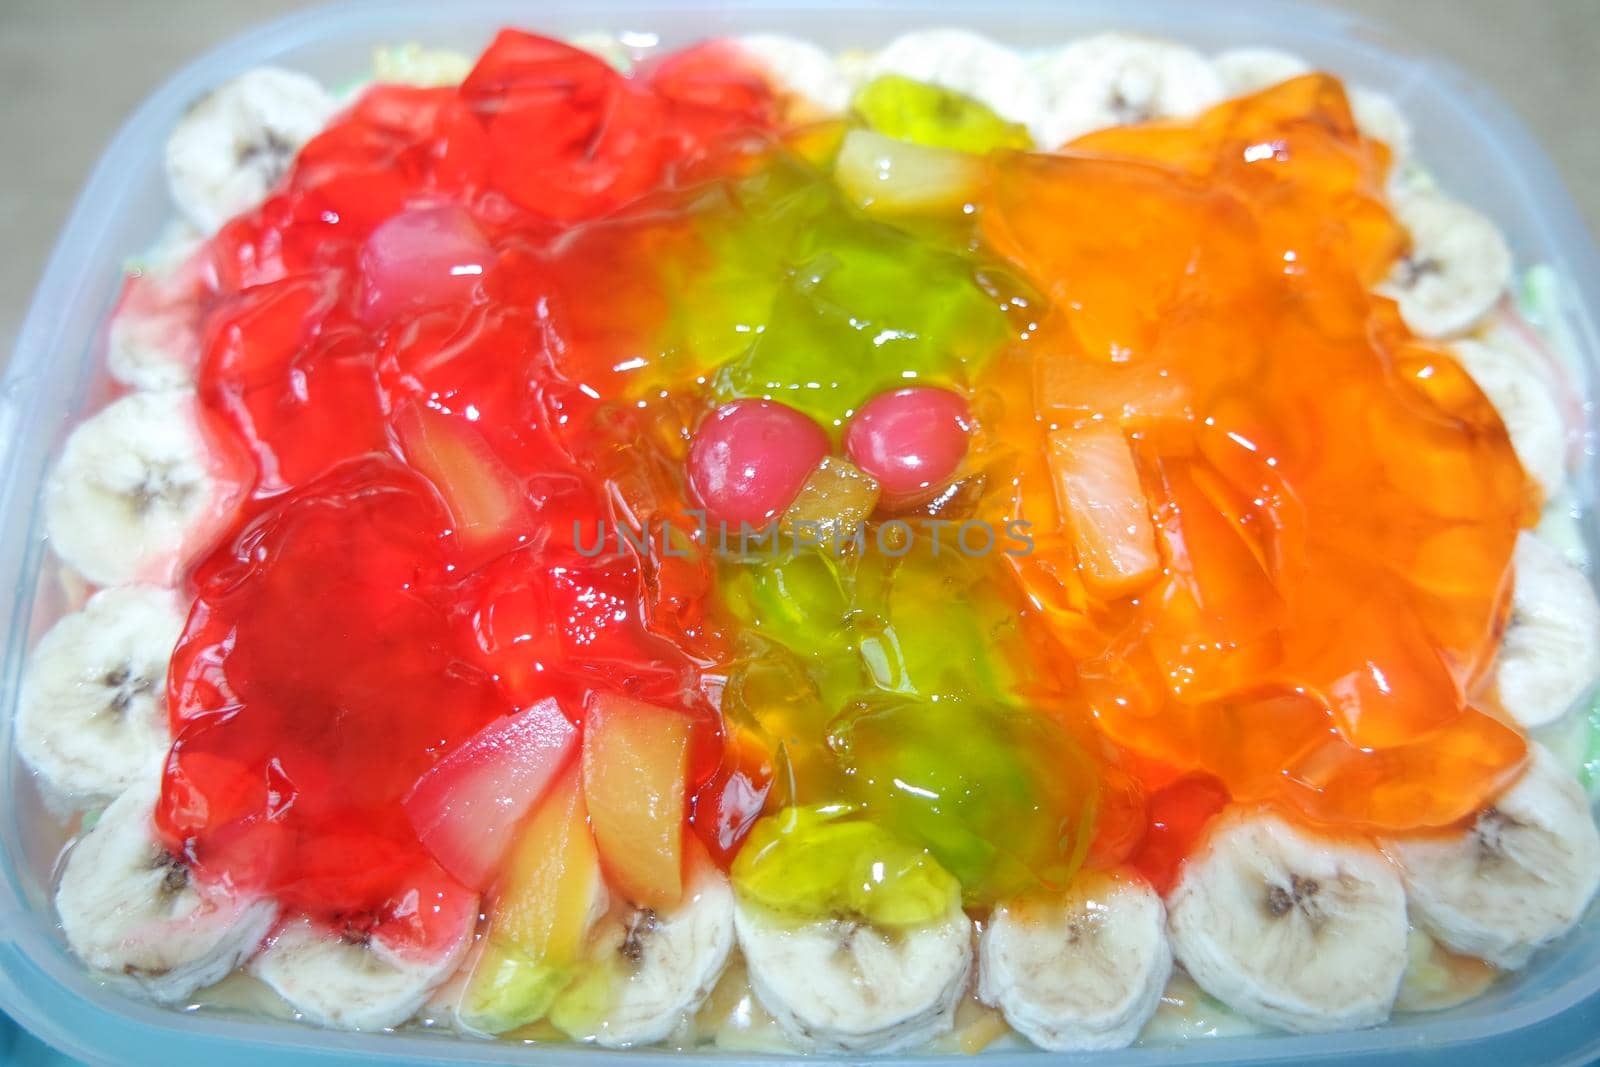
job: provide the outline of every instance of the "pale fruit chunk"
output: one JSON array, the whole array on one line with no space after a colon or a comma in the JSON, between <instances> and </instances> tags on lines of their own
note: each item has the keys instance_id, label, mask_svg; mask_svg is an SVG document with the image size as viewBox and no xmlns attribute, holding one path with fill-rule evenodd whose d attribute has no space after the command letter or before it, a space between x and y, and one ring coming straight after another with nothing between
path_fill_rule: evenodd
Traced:
<instances>
[{"instance_id":1,"label":"pale fruit chunk","mask_svg":"<svg viewBox=\"0 0 1600 1067\"><path fill-rule=\"evenodd\" d=\"M470 1029L488 1033L502 1033L539 1020L577 972L589 930L608 907L597 847L587 825L587 811L578 767L572 767L555 782L518 837L509 856L491 908L487 936L456 1010L459 1020Z\"/></svg>"},{"instance_id":2,"label":"pale fruit chunk","mask_svg":"<svg viewBox=\"0 0 1600 1067\"><path fill-rule=\"evenodd\" d=\"M415 404L399 409L394 418L395 429L408 462L423 473L440 492L451 515L456 535L467 550L480 550L494 543L509 542L511 533L528 524L529 506L523 485L513 470L497 455L479 431L467 421Z\"/></svg>"},{"instance_id":3,"label":"pale fruit chunk","mask_svg":"<svg viewBox=\"0 0 1600 1067\"><path fill-rule=\"evenodd\" d=\"M613 694L595 694L589 708L582 755L584 789L596 842L613 888L632 903L661 910L673 907L683 892L683 828L686 812L686 775L690 722L684 714Z\"/></svg>"},{"instance_id":4,"label":"pale fruit chunk","mask_svg":"<svg viewBox=\"0 0 1600 1067\"><path fill-rule=\"evenodd\" d=\"M515 837L517 826L542 796L546 787L574 750L578 734L553 699L545 699L522 713L495 720L423 774L402 803L419 839L450 874L476 890L491 883Z\"/></svg>"},{"instance_id":5,"label":"pale fruit chunk","mask_svg":"<svg viewBox=\"0 0 1600 1067\"><path fill-rule=\"evenodd\" d=\"M1103 419L1121 424L1125 428L1173 420L1187 420L1193 416L1192 398L1186 384L1167 370L1147 363L1109 364L1053 354L1036 362L1036 386L1038 402L1054 421L1079 425Z\"/></svg>"},{"instance_id":6,"label":"pale fruit chunk","mask_svg":"<svg viewBox=\"0 0 1600 1067\"><path fill-rule=\"evenodd\" d=\"M880 496L880 488L876 480L848 461L834 456L825 457L807 479L793 502L781 518L780 531L786 541L798 547L826 547L832 549L844 547L870 515Z\"/></svg>"},{"instance_id":7,"label":"pale fruit chunk","mask_svg":"<svg viewBox=\"0 0 1600 1067\"><path fill-rule=\"evenodd\" d=\"M1103 595L1123 595L1153 578L1161 568L1147 502L1129 444L1121 431L1113 427L1090 426L1079 429L1055 431L1049 437L1049 461L1054 481L1057 501L1077 552L1080 570L1086 583Z\"/></svg>"},{"instance_id":8,"label":"pale fruit chunk","mask_svg":"<svg viewBox=\"0 0 1600 1067\"><path fill-rule=\"evenodd\" d=\"M448 205L404 211L377 226L362 249L360 261L364 280L362 318L371 326L380 326L407 309L470 299L493 261L493 250L469 214L460 206Z\"/></svg>"},{"instance_id":9,"label":"pale fruit chunk","mask_svg":"<svg viewBox=\"0 0 1600 1067\"><path fill-rule=\"evenodd\" d=\"M935 148L899 140L866 130L852 130L845 136L835 162L835 179L847 198L869 213L888 215L928 213L958 210L979 194L985 167L981 158L949 149Z\"/></svg>"}]
</instances>

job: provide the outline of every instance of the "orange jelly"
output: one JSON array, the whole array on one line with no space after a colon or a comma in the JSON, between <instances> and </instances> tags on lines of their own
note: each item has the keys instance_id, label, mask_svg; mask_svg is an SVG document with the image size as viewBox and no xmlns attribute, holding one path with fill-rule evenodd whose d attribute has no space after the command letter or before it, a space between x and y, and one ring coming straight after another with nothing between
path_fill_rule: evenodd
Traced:
<instances>
[{"instance_id":1,"label":"orange jelly","mask_svg":"<svg viewBox=\"0 0 1600 1067\"><path fill-rule=\"evenodd\" d=\"M1409 334L1393 303L1372 293L1408 240L1383 203L1387 151L1359 135L1337 82L1310 75L1216 108L1192 123L1119 128L1093 133L1054 155L997 155L978 215L984 240L1023 272L1049 308L978 382L986 448L1007 476L993 516L1031 521L1038 550L1012 560L1014 573L1075 666L1079 697L1105 735L1141 756L1219 780L1234 799L1286 803L1312 821L1393 830L1448 824L1475 809L1521 765L1524 739L1478 702L1504 621L1512 543L1537 504L1494 409L1446 352ZM1115 521L1097 526L1072 505L1085 492Z\"/></svg>"}]
</instances>

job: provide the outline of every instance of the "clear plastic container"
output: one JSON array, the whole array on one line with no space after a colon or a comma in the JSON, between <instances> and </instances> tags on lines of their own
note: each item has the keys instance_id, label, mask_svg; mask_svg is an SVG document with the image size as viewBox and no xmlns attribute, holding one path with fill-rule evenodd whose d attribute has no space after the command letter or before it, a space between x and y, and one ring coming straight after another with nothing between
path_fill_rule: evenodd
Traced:
<instances>
[{"instance_id":1,"label":"clear plastic container","mask_svg":"<svg viewBox=\"0 0 1600 1067\"><path fill-rule=\"evenodd\" d=\"M333 1062L567 1063L579 1049L469 1040L446 1033L354 1034L332 1032L214 1009L183 1013L161 1008L96 981L67 950L51 910L50 887L63 837L12 754L10 722L25 652L58 610L39 575L46 564L38 502L49 461L76 418L99 399L104 320L119 290L123 259L149 246L172 213L161 175L166 133L193 99L237 72L265 62L301 68L336 86L362 75L374 44L414 41L477 52L502 24L559 34L601 29L659 36L663 44L756 30L797 34L836 48L880 45L908 27L964 23L1022 49L1114 27L1166 34L1208 51L1243 45L1286 47L1347 79L1392 93L1416 128L1417 152L1451 193L1477 205L1503 228L1520 264L1549 263L1561 280L1563 323L1592 378L1600 314L1600 256L1546 156L1502 103L1458 72L1387 39L1381 31L1346 15L1269 0L1005 0L1004 4L917 0L779 0L734 8L720 0L548 0L534 5L521 0L361 0L295 15L253 31L186 66L139 106L103 154L58 241L23 326L0 395L0 588L12 589L0 665L0 798L0 1008L51 1044L84 1061L119 1064ZM1387 1064L1582 1064L1600 1056L1600 915L1592 912L1577 932L1474 1002L1444 1013L1400 1018L1382 1029L1326 1035L1219 1038L1073 1058L1105 1065L1325 1062ZM581 1050L585 1063L641 1063L683 1058L660 1049L618 1053ZM1043 1062L1040 1052L985 1054L984 1062ZM925 1057L887 1057L878 1062L928 1062Z\"/></svg>"}]
</instances>

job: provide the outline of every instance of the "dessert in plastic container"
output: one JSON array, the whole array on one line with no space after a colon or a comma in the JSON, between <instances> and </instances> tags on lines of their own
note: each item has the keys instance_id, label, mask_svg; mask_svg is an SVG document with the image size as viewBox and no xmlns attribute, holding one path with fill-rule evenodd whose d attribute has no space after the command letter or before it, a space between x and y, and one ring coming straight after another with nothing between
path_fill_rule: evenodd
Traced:
<instances>
[{"instance_id":1,"label":"dessert in plastic container","mask_svg":"<svg viewBox=\"0 0 1600 1067\"><path fill-rule=\"evenodd\" d=\"M1470 111L1461 111L1461 100L1445 91L1449 77L1413 60L1402 60L1344 34L1341 21L1313 14L1297 19L1292 34L1280 24L1275 32L1251 21L1254 16L1244 11L1208 14L1206 25L1190 25L1179 11L1152 6L1131 11L1106 12L1102 21L1093 24L1077 11L1070 20L1056 26L1053 20L1067 16L1016 8L998 18L987 12L974 28L1025 48L1043 34L1049 39L1067 40L1092 30L1112 26L1119 29L1147 30L1178 38L1212 53L1243 44L1274 44L1304 55L1320 67L1325 67L1354 82L1393 93L1411 120L1417 135L1417 156L1425 161L1441 187L1474 203L1506 231L1514 255L1519 265L1544 264L1546 270L1533 276L1531 283L1540 294L1532 309L1548 318L1539 324L1553 335L1566 330L1571 348L1581 353L1592 351L1593 332L1586 308L1567 295L1578 291L1593 276L1593 250L1581 241L1563 243L1556 235L1563 225L1572 227L1571 213L1557 189L1538 186L1539 172L1536 168L1537 153L1511 128L1495 137L1492 123L1486 126ZM145 1004L127 998L115 989L97 986L85 979L79 964L63 953L58 936L53 928L48 900L52 881L48 865L59 841L41 840L41 828L51 825L47 818L35 818L18 803L16 823L7 827L7 841L13 860L12 880L19 894L14 912L8 916L7 929L18 932L6 951L19 951L23 945L32 949L26 956L17 956L18 970L7 969L6 1006L16 1011L25 1022L63 1046L86 1055L121 1061L148 1051L151 1055L172 1056L182 1042L202 1055L207 1042L227 1042L227 1056L238 1060L252 1054L267 1055L278 1041L299 1044L313 1039L310 1032L262 1022L212 1006L191 1013L185 1018L157 1012ZM161 117L149 120L150 129L138 130L125 134L109 154L107 166L116 166L117 178L108 178L104 165L85 195L84 207L75 215L65 240L72 240L75 229L89 225L83 220L98 211L110 212L110 217L100 217L105 225L91 235L94 240L82 246L63 244L67 251L57 255L42 290L41 301L48 306L94 307L92 295L83 291L51 298L50 285L67 283L61 280L70 271L79 276L79 284L87 286L89 279L101 276L103 304L109 302L109 293L116 280L105 266L152 243L153 231L116 230L134 220L120 209L111 209L138 187L152 203L163 193L155 165L156 152L148 146L160 144L176 116L176 102L180 93L191 97L247 67L266 60L308 69L332 81L352 74L348 57L379 41L419 40L429 44L443 43L458 44L473 52L483 45L490 31L501 22L517 23L517 13L502 13L491 7L484 10L482 25L475 37L469 37L460 29L451 31L462 36L453 40L447 35L437 36L425 17L413 23L391 13L384 16L358 8L348 9L320 24L317 16L291 21L237 46L234 52L223 52L217 62L227 67L202 68L192 75L187 89L172 88L166 95L158 94L146 110ZM1324 1037L1289 1037L1278 1035L1243 1038L1213 1038L1184 1041L1179 1054L1200 1063L1212 1058L1228 1060L1294 1058L1320 1054L1349 1056L1368 1052L1376 1057L1401 1055L1400 1048L1415 1056L1418 1044L1424 1044L1437 1055L1490 1055L1495 1041L1520 1042L1539 1039L1541 1032L1550 1043L1548 1054L1540 1057L1552 1061L1583 1056L1585 1037L1581 1020L1583 1000L1594 993L1582 985L1584 961L1595 949L1587 927L1581 925L1578 932L1542 953L1529 968L1497 983L1482 997L1443 1015L1401 1016L1380 1030L1342 1033ZM59 324L57 337L46 336L44 318L37 305L25 330L11 378L12 389L32 388L28 405L12 407L6 415L17 419L19 428L7 458L10 480L5 490L26 499L36 497L47 455L55 453L63 430L77 420L66 417L77 406L68 403L82 392L82 379L90 375L99 350L94 337L104 316L86 314L84 322ZM660 32L663 40L672 44L711 34L785 30L840 48L880 45L898 31L950 20L948 12L932 13L907 7L869 16L855 16L859 21L822 26L826 19L817 19L818 25L801 25L793 13L748 13L725 24L705 25L678 14L648 11L619 13L619 30L634 21L647 21L647 30ZM453 1041L448 1035L405 1033L374 1035L349 1035L330 1032L314 1036L333 1055L358 1049L395 1057L417 1056L430 1058L451 1057L494 1059L540 1054L540 1050ZM893 425L895 404L916 402L915 398L903 402L886 393L863 409L845 436L844 448L852 460L881 477L886 491L897 487L892 463L886 463L883 457L874 455L874 425ZM55 587L49 578L39 585L40 592L31 599L23 597L20 602L31 607L35 626L19 625L8 655L8 677L14 688L23 651L35 644L37 637L61 612L59 605L51 602ZM1095 473L1097 463L1116 458L1114 449L1108 454L1105 437L1075 432L1061 438L1052 438L1051 445L1063 459L1064 470ZM1208 988L1222 988L1221 980L1205 971L1203 957L1196 947L1194 928L1204 930L1207 926L1203 913L1196 919L1181 919L1193 911L1180 903L1187 898L1181 892L1168 897L1168 907L1173 911L1175 937L1189 939L1185 961ZM89 1036L100 1028L116 1029L135 1018L154 1028L181 1027L182 1036L164 1040L158 1049L152 1045L141 1048L119 1041L114 1045L95 1045ZM1406 817L1389 808L1375 807L1381 798L1369 793L1338 793L1326 790L1322 794L1334 815L1359 809L1363 817L1381 826ZM110 559L109 569L91 578L108 586L132 577L150 580L148 575L117 572L119 556L115 549L105 550L104 546L73 544L57 530L56 535L61 552L83 558ZM13 561L19 578L33 574L41 559L35 530L18 529L6 548L14 554L6 559L9 566ZM1145 565L1136 557L1112 555L1101 560L1098 569L1092 568L1093 580L1109 590L1121 587L1119 583L1131 581L1129 575ZM75 1020L70 1032L50 1009L52 999L56 1005L75 995L87 997L107 1007L107 1012L86 1023ZM63 374L30 378L54 354L64 351L80 351L85 354L78 378L69 382ZM1229 1024L1205 1020L1208 1009L1184 1014L1179 1007L1185 998L1183 986L1169 988L1167 992L1172 1012L1180 1018L1179 1027L1223 1029ZM638 715L624 706L593 713L589 732L597 733L596 722L619 723L621 728L609 725L599 736L629 737L627 723ZM1485 166L1451 168L1452 152L1460 151L1463 144L1473 145L1478 160L1497 152L1508 162L1504 173ZM1038 266L1039 249L1029 244L1030 231L1026 222L1009 235L999 238L1014 258L1027 262L1032 255L1033 265ZM1275 914L1297 913L1302 897L1315 896L1316 887L1296 881L1281 892L1281 899L1271 898L1278 906L1270 908ZM599 16L592 12L572 16L574 23L563 26L561 12L553 12L534 29L554 33L592 28ZM1152 1033L1148 1041L1158 1047L1104 1053L1106 1060L1134 1062L1153 1056L1166 1059L1175 1053L1161 1047L1160 1033ZM892 729L905 729L906 721L897 725L891 709L890 718L864 718L855 725L852 741L870 749L874 744L872 729L886 723ZM399 423L402 440L410 433L423 453L437 457L440 449L438 438L432 438L425 418L408 431L405 421ZM253 924L271 925L274 916L258 917L247 907L235 920L242 944L251 944L262 935ZM555 720L540 720L529 710L527 719L519 716L516 729L543 730L552 745L562 745L561 730ZM108 809L102 818L113 823L128 816L129 809L150 807L150 800L137 789L128 794L133 800ZM1520 963L1518 947L1485 944L1476 948L1477 955L1498 959L1508 965ZM782 969L782 961L763 963L755 950L758 940L745 929L740 936L752 967ZM983 96L986 89L1001 84L1000 71L988 72L975 83L962 86L977 96ZM1239 836L1231 830L1213 829L1211 847L1214 852L1232 847ZM37 803L38 796L29 792L31 785L18 770L11 769L13 789L30 803ZM1257 1012L1268 1020L1293 1026L1302 1021L1281 1005L1272 1010L1289 1013L1276 1017L1264 1009ZM987 938L992 945L1001 945L1005 922L997 916L991 916ZM453 856L448 863L436 848L435 853L455 875L471 865L472 857ZM1281 832L1269 824L1251 824L1240 831L1247 838L1250 832L1271 838ZM706 483L696 487L704 503L716 509L720 503L715 488ZM1369 1025L1378 1019L1367 1016L1358 1008L1341 1024L1349 1026ZM280 948L291 944L296 934L292 926L277 929L274 944ZM824 417L833 413L824 402L803 401L797 406ZM984 867L975 872L959 870L968 886L984 886ZM548 825L549 834L563 834L560 824L539 816L526 832ZM145 160L144 186L129 186L125 181L126 175L142 173L135 161L141 158ZM296 1002L305 1016L316 1021L315 998L303 997ZM1088 553L1094 548L1094 529L1087 534L1079 529L1079 553ZM795 994L771 988L761 997L771 1005ZM1513 799L1508 797L1499 810L1514 820L1520 816ZM1535 476L1539 472L1528 457L1530 453L1519 447L1517 459ZM375 934L368 928L353 933L353 944L364 945ZM1074 492L1084 492L1084 482L1067 479L1065 493L1069 500ZM573 788L565 778L553 784L551 796L560 796ZM1420 471L1409 475L1422 480L1410 483L1419 493L1428 490L1427 477ZM159 605L142 606L154 626L163 614ZM591 770L589 745L585 744L586 781L604 773ZM1098 889L1096 899L1108 902L1117 896L1116 888ZM998 968L991 966L988 975L998 988L1006 981ZM630 889L636 899L645 899L651 888L643 883ZM948 863L958 863L963 853L958 849L939 856ZM278 51L288 40L300 40L304 50ZM598 819L595 832L603 852L608 847ZM60 332L75 325L81 330L77 338L59 336ZM1470 1051L1450 1046L1459 1041L1477 1039ZM1066 127L1038 135L1047 138L1068 135ZM1413 873L1424 868L1426 857L1408 864ZM629 1053L631 1057L656 1055L659 1051L646 1049ZM1091 119L1081 130L1069 130L1075 134L1104 124ZM1375 884L1384 882L1387 876L1374 869L1371 876ZM742 883L747 892L760 883L750 876ZM673 33L673 22L680 17L686 20L681 32ZM1157 390L1144 390L1138 395L1141 401L1152 399ZM33 589L35 584L32 579L18 582L18 589ZM593 755L594 766L605 767L605 755ZM1004 1003L1004 989L991 989L991 995ZM739 438L735 428L726 431L727 440L736 442ZM173 412L172 425L182 425L182 412ZM1387 915L1395 915L1392 902L1380 905ZM1004 111L1006 104L1002 94L996 101L996 110ZM100 406L101 401L95 397L85 406L91 410ZM145 221L165 212L140 212ZM1204 896L1204 886L1192 888L1190 895ZM764 888L781 893L783 886L769 883ZM1499 463L1509 461L1509 453L1501 448ZM46 978L31 969L48 969L52 977ZM1126 721L1120 727L1125 731L1135 729L1137 725ZM385 1025L382 1020L370 1020L357 1025ZM929 448L938 453L939 441L931 438ZM723 422L731 428L735 422L734 412ZM78 262L73 264L70 252L80 249ZM1573 479L1580 490L1584 485L1581 474ZM420 784L412 796L427 796ZM930 411L918 408L919 418L929 417ZM827 840L825 826L818 830L820 840ZM1186 925L1192 932L1181 936L1176 932ZM184 442L164 446L182 451ZM1364 900L1374 899L1354 890L1353 895ZM1051 1040L1047 1033L1034 1039L1047 1043ZM1441 327L1443 333L1454 332L1448 322ZM293 456L286 452L280 458L291 464ZM917 62L902 58L902 62L916 69ZM1009 1051L994 1050L991 1055L1011 1055ZM154 420L145 415L145 423L162 421L158 414ZM1513 427L1512 444L1519 444L1518 435ZM161 114L163 100L173 105ZM499 743L503 738L492 737L485 744ZM634 38L636 46L647 44L643 38ZM1438 802L1447 806L1450 802L1447 794ZM880 414L876 420L866 417L876 410ZM130 157L125 161L118 158L119 150ZM1352 860L1353 869L1361 868L1361 861ZM287 466L279 472L292 479ZM226 996L209 998L214 1005ZM692 452L689 460L692 470L696 461ZM1026 37L1018 34L1025 25L1028 31ZM912 70L923 77L929 76L926 71ZM1191 987L1187 993L1191 999L1197 995ZM990 953L1003 952L1003 948L990 948ZM44 429L43 422L49 420L49 433ZM1568 235L1578 232L1575 228L1567 228ZM419 677L427 677L426 664ZM168 811L167 818L182 816ZM1444 816L1435 816L1438 821L1449 821ZM53 396L57 406L53 407L48 403ZM1347 728L1358 731L1361 727L1351 725ZM8 507L7 514L20 513ZM1426 269L1417 271L1419 276L1427 273ZM92 603L85 614L95 610ZM62 364L52 363L52 371ZM60 980L60 986L47 983ZM560 1055L558 1046L551 1053ZM142 138L146 145L134 143ZM735 880L741 876L736 867ZM211 1044L213 1050L223 1047Z\"/></svg>"}]
</instances>

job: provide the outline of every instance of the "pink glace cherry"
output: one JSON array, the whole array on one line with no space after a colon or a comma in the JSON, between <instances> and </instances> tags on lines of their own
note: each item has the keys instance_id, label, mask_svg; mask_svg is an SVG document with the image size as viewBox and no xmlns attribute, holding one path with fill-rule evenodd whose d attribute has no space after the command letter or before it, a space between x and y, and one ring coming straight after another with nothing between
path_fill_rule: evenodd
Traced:
<instances>
[{"instance_id":1,"label":"pink glace cherry","mask_svg":"<svg viewBox=\"0 0 1600 1067\"><path fill-rule=\"evenodd\" d=\"M878 481L886 497L902 497L940 486L952 478L966 454L971 423L965 399L955 392L938 387L913 386L887 392L870 399L852 418L843 437L846 454L855 465Z\"/></svg>"},{"instance_id":2,"label":"pink glace cherry","mask_svg":"<svg viewBox=\"0 0 1600 1067\"><path fill-rule=\"evenodd\" d=\"M452 302L466 298L488 270L494 255L493 249L468 212L457 204L409 209L386 220L373 230L361 251L360 262L365 282L361 317L370 325L381 324L407 308Z\"/></svg>"},{"instance_id":3,"label":"pink glace cherry","mask_svg":"<svg viewBox=\"0 0 1600 1067\"><path fill-rule=\"evenodd\" d=\"M793 408L765 399L741 399L722 405L702 422L692 442L688 459L690 485L712 518L730 523L764 524L782 513L793 501L806 479L832 449L825 433L815 421Z\"/></svg>"}]
</instances>

